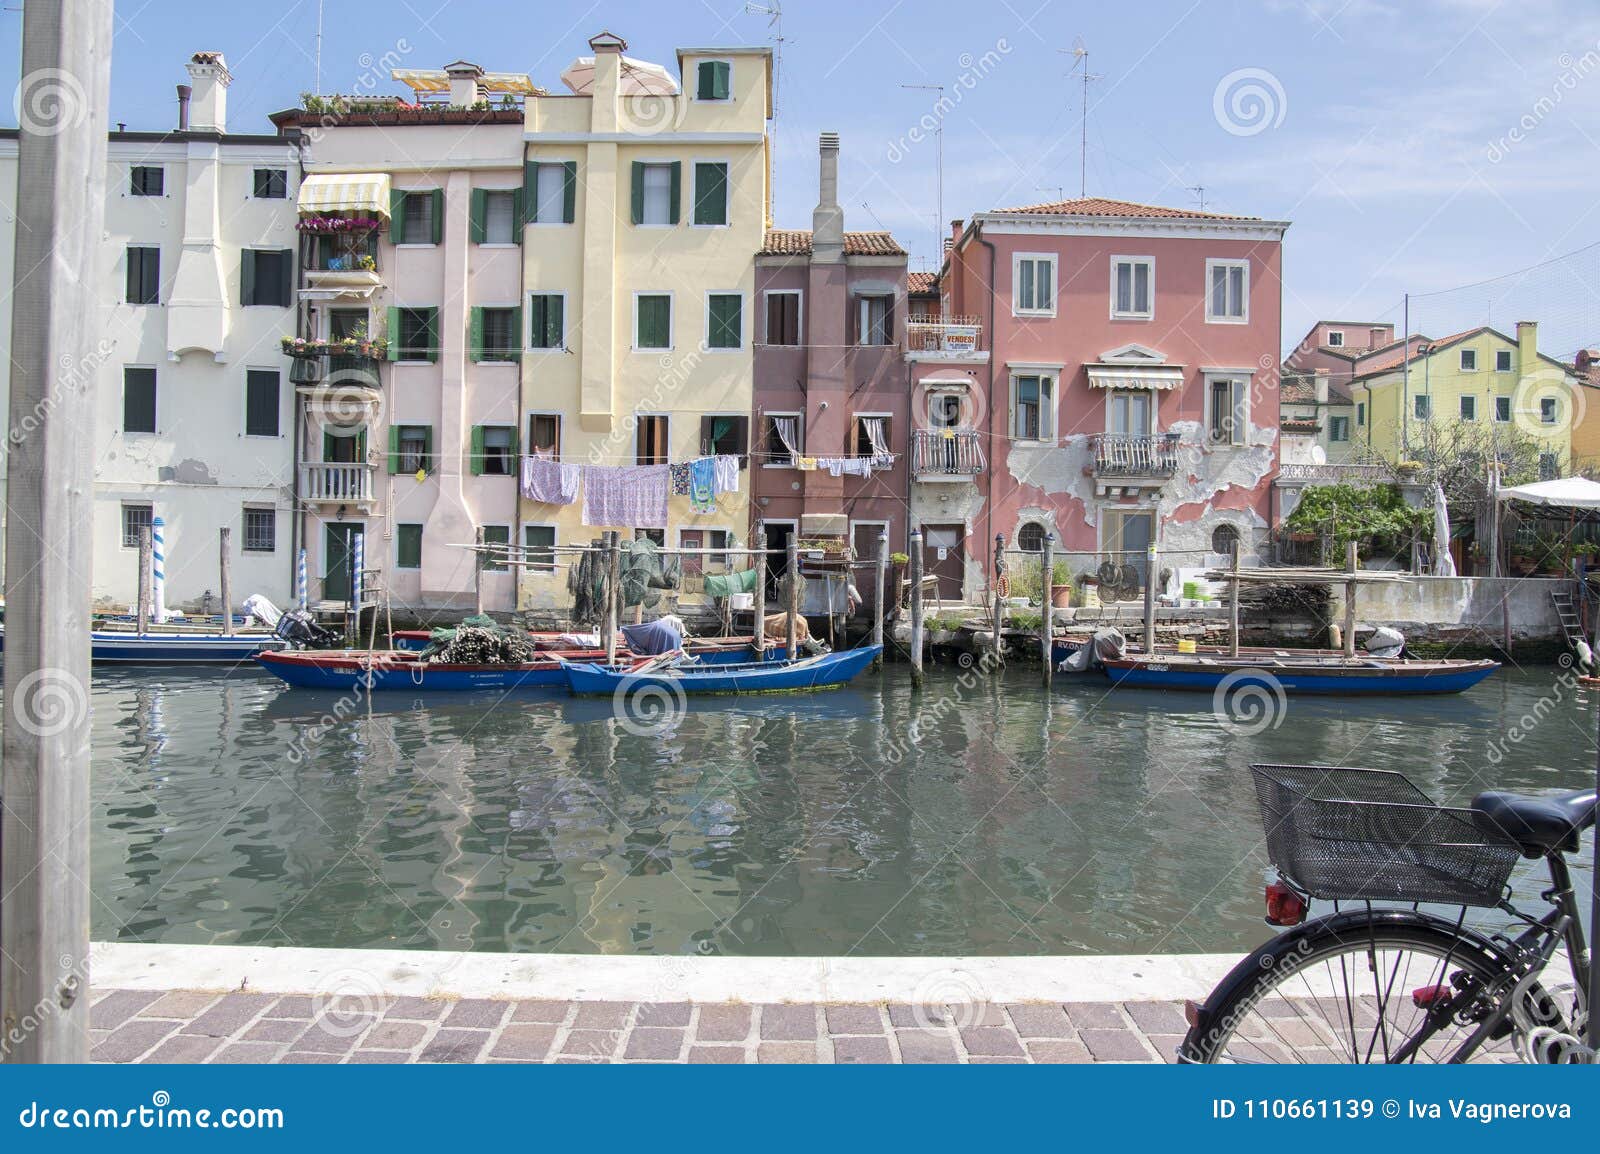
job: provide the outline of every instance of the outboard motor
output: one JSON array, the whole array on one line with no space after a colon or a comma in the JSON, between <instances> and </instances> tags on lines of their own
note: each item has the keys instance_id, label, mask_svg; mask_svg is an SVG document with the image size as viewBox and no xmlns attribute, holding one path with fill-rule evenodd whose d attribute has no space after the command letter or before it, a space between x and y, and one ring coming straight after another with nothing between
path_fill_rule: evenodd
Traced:
<instances>
[{"instance_id":1,"label":"outboard motor","mask_svg":"<svg viewBox=\"0 0 1600 1154\"><path fill-rule=\"evenodd\" d=\"M282 614L274 631L275 636L300 649L329 649L337 647L341 639L339 634L319 625L308 612L296 609Z\"/></svg>"},{"instance_id":2,"label":"outboard motor","mask_svg":"<svg viewBox=\"0 0 1600 1154\"><path fill-rule=\"evenodd\" d=\"M1405 638L1401 632L1391 627L1380 627L1364 642L1364 648L1371 656L1379 658L1398 658L1402 656L1405 645Z\"/></svg>"}]
</instances>

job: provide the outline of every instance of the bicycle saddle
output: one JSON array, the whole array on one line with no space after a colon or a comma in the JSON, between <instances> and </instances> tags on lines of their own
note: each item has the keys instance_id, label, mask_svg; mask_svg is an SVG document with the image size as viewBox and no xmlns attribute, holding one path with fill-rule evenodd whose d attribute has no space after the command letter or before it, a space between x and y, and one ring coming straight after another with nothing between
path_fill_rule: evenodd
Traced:
<instances>
[{"instance_id":1,"label":"bicycle saddle","mask_svg":"<svg viewBox=\"0 0 1600 1154\"><path fill-rule=\"evenodd\" d=\"M1594 825L1596 818L1596 789L1549 795L1535 796L1495 791L1480 793L1473 801L1471 807L1480 818L1480 824L1497 831L1517 843L1525 855L1533 857L1552 851L1571 852L1578 850L1580 833Z\"/></svg>"}]
</instances>

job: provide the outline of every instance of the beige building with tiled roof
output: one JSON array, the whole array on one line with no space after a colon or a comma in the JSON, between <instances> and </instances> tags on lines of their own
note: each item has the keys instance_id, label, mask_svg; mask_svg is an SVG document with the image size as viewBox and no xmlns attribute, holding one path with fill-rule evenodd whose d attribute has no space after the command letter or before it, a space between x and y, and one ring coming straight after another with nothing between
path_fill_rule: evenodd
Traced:
<instances>
[{"instance_id":1,"label":"beige building with tiled roof","mask_svg":"<svg viewBox=\"0 0 1600 1154\"><path fill-rule=\"evenodd\" d=\"M885 231L848 231L844 234L844 255L849 256L907 256L905 250ZM770 229L766 233L759 256L808 255L812 250L812 230Z\"/></svg>"}]
</instances>

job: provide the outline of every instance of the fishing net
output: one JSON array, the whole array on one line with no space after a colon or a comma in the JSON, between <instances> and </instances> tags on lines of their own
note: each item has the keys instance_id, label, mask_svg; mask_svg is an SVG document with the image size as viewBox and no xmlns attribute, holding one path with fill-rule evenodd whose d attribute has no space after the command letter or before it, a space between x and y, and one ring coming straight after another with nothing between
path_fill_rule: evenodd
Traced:
<instances>
[{"instance_id":1,"label":"fishing net","mask_svg":"<svg viewBox=\"0 0 1600 1154\"><path fill-rule=\"evenodd\" d=\"M535 660L538 652L532 639L523 629L509 629L484 615L466 618L456 629L436 629L431 633L428 647L424 650L422 659L430 663L471 664L517 664Z\"/></svg>"},{"instance_id":2,"label":"fishing net","mask_svg":"<svg viewBox=\"0 0 1600 1154\"><path fill-rule=\"evenodd\" d=\"M619 569L622 608L641 607L652 610L660 605L663 591L680 589L682 585L682 560L675 556L665 556L654 542L645 537L621 542ZM572 621L578 625L592 625L602 620L605 611L609 558L601 542L595 541L568 570L568 590L572 597Z\"/></svg>"}]
</instances>

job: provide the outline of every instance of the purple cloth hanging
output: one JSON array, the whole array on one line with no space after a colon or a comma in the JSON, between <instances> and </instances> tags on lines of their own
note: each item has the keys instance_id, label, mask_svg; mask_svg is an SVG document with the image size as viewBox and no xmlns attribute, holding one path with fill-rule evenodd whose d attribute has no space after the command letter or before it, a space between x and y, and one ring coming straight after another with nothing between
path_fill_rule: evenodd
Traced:
<instances>
[{"instance_id":1,"label":"purple cloth hanging","mask_svg":"<svg viewBox=\"0 0 1600 1154\"><path fill-rule=\"evenodd\" d=\"M583 488L582 522L585 526L648 528L666 528L668 519L669 465L641 466L583 466Z\"/></svg>"}]
</instances>

